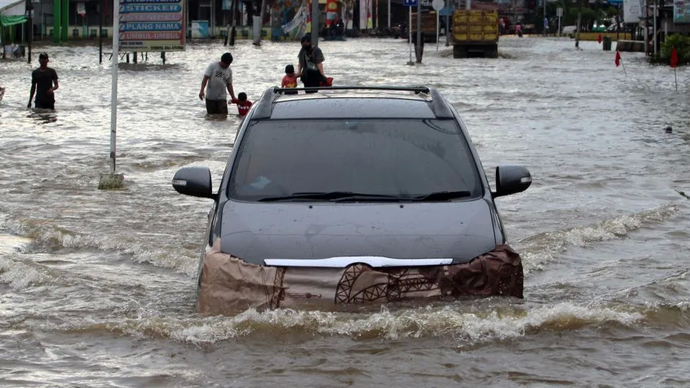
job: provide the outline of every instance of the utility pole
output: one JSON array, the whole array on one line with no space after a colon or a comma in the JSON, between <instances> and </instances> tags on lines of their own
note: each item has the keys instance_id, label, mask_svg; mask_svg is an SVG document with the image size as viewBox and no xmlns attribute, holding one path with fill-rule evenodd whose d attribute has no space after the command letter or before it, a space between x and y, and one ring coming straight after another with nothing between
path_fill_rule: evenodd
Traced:
<instances>
[{"instance_id":1,"label":"utility pole","mask_svg":"<svg viewBox=\"0 0 690 388\"><path fill-rule=\"evenodd\" d=\"M649 11L647 11L647 0L644 0L644 50L644 54L645 56L649 54Z\"/></svg>"},{"instance_id":2,"label":"utility pole","mask_svg":"<svg viewBox=\"0 0 690 388\"><path fill-rule=\"evenodd\" d=\"M263 20L265 15L266 1L267 0L262 0L261 3L261 9L259 10L258 27L258 32L256 36L254 36L253 43L255 45L261 45L262 34L263 30ZM258 18L254 18L254 22L256 23ZM253 31L257 31L256 25Z\"/></svg>"},{"instance_id":3,"label":"utility pole","mask_svg":"<svg viewBox=\"0 0 690 388\"><path fill-rule=\"evenodd\" d=\"M445 46L450 46L450 36L452 28L451 29L450 22L450 14L451 0L446 0L446 34L445 32L446 37L446 41Z\"/></svg>"},{"instance_id":4,"label":"utility pole","mask_svg":"<svg viewBox=\"0 0 690 388\"><path fill-rule=\"evenodd\" d=\"M60 9L61 5L61 0L54 0L53 3L53 41L56 45L60 43L61 31L61 13Z\"/></svg>"},{"instance_id":5,"label":"utility pole","mask_svg":"<svg viewBox=\"0 0 690 388\"><path fill-rule=\"evenodd\" d=\"M235 43L236 31L236 22L237 4L237 0L232 0L231 10L232 28L230 32L229 30L229 38L230 42L229 45L234 47Z\"/></svg>"},{"instance_id":6,"label":"utility pole","mask_svg":"<svg viewBox=\"0 0 690 388\"><path fill-rule=\"evenodd\" d=\"M413 42L412 35L412 6L408 6L409 20L407 29L408 33L409 49L409 59L408 65L414 65L414 63L412 60L412 46Z\"/></svg>"},{"instance_id":7,"label":"utility pole","mask_svg":"<svg viewBox=\"0 0 690 388\"><path fill-rule=\"evenodd\" d=\"M215 39L215 1L211 1L210 4L210 11L209 28L209 32L210 38Z\"/></svg>"},{"instance_id":8,"label":"utility pole","mask_svg":"<svg viewBox=\"0 0 690 388\"><path fill-rule=\"evenodd\" d=\"M104 7L105 7L104 0L100 0L99 3L99 29L98 33L99 39L99 64L102 64L103 54L103 49L102 51L103 43L103 33L102 35L105 10Z\"/></svg>"},{"instance_id":9,"label":"utility pole","mask_svg":"<svg viewBox=\"0 0 690 388\"><path fill-rule=\"evenodd\" d=\"M658 39L657 30L657 16L658 4L658 0L652 0L654 1L653 10L653 35L654 43L653 47L654 51L653 54L656 59L657 56L657 43Z\"/></svg>"},{"instance_id":10,"label":"utility pole","mask_svg":"<svg viewBox=\"0 0 690 388\"><path fill-rule=\"evenodd\" d=\"M421 41L422 37L421 36L421 1L418 0L417 5L417 31L416 50L417 56L416 55L416 60L417 64L422 62Z\"/></svg>"},{"instance_id":11,"label":"utility pole","mask_svg":"<svg viewBox=\"0 0 690 388\"><path fill-rule=\"evenodd\" d=\"M577 30L575 33L575 48L580 48L580 31L582 28L582 4L580 0L578 0L577 3Z\"/></svg>"},{"instance_id":12,"label":"utility pole","mask_svg":"<svg viewBox=\"0 0 690 388\"><path fill-rule=\"evenodd\" d=\"M388 17L387 23L389 32L391 29L391 0L388 0L388 5L387 9Z\"/></svg>"},{"instance_id":13,"label":"utility pole","mask_svg":"<svg viewBox=\"0 0 690 388\"><path fill-rule=\"evenodd\" d=\"M227 19L227 15L228 16L232 17L232 4L233 6L232 0L227 0L230 1L230 8L226 10L225 9L223 10L228 12L225 14L223 19L226 24L226 31L224 41L224 46L227 46L230 36L231 24L231 20ZM223 0L222 5L223 3L223 8L225 8L226 0Z\"/></svg>"},{"instance_id":14,"label":"utility pole","mask_svg":"<svg viewBox=\"0 0 690 388\"><path fill-rule=\"evenodd\" d=\"M111 96L110 151L110 174L100 174L98 189L100 190L119 189L124 187L124 174L116 174L116 139L117 117L117 96L119 49L119 35L117 30L119 21L119 13L120 1L113 1L113 12L112 16L113 22L113 43L112 66L111 70L112 76Z\"/></svg>"},{"instance_id":15,"label":"utility pole","mask_svg":"<svg viewBox=\"0 0 690 388\"><path fill-rule=\"evenodd\" d=\"M543 11L544 35L546 38L547 34L547 29L548 23L547 25L546 7L546 0L542 0L543 2Z\"/></svg>"},{"instance_id":16,"label":"utility pole","mask_svg":"<svg viewBox=\"0 0 690 388\"><path fill-rule=\"evenodd\" d=\"M32 3L28 1L27 0L26 7L26 11L28 14L28 24L29 28L28 41L28 62L26 63L30 64L31 62L31 46L33 38L33 11L34 7Z\"/></svg>"},{"instance_id":17,"label":"utility pole","mask_svg":"<svg viewBox=\"0 0 690 388\"><path fill-rule=\"evenodd\" d=\"M61 4L61 9L60 7L61 15L61 42L67 42L69 37L69 17L70 13L69 10L70 8L68 0L63 0Z\"/></svg>"},{"instance_id":18,"label":"utility pole","mask_svg":"<svg viewBox=\"0 0 690 388\"><path fill-rule=\"evenodd\" d=\"M319 27L319 5L318 0L311 0L312 7L311 28L311 42L314 47L318 47Z\"/></svg>"}]
</instances>

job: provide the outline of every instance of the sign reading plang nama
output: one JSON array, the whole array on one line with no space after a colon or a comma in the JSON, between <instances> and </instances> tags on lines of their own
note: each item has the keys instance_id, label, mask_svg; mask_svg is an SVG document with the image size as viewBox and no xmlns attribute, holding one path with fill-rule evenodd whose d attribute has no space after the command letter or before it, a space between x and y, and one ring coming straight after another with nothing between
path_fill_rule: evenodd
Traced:
<instances>
[{"instance_id":1,"label":"sign reading plang nama","mask_svg":"<svg viewBox=\"0 0 690 388\"><path fill-rule=\"evenodd\" d=\"M119 40L121 49L131 51L164 51L168 52L185 50L185 19L184 0L119 0L119 20Z\"/></svg>"}]
</instances>

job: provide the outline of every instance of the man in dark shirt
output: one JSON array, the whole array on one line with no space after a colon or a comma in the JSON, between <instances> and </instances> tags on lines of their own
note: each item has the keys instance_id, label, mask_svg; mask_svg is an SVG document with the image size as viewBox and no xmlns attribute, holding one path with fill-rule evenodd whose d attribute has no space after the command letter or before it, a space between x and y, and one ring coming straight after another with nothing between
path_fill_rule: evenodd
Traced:
<instances>
[{"instance_id":1,"label":"man in dark shirt","mask_svg":"<svg viewBox=\"0 0 690 388\"><path fill-rule=\"evenodd\" d=\"M29 102L27 108L31 108L31 102L36 95L35 108L40 109L47 109L54 110L54 102L55 104L54 91L59 88L58 77L54 69L47 67L49 60L47 53L41 53L39 56L40 67L32 72L32 84Z\"/></svg>"},{"instance_id":2,"label":"man in dark shirt","mask_svg":"<svg viewBox=\"0 0 690 388\"><path fill-rule=\"evenodd\" d=\"M321 49L312 45L310 37L306 35L301 38L302 47L298 55L298 66L297 77L301 77L304 87L318 87L323 80L325 82L326 78L323 67L323 63L325 59Z\"/></svg>"}]
</instances>

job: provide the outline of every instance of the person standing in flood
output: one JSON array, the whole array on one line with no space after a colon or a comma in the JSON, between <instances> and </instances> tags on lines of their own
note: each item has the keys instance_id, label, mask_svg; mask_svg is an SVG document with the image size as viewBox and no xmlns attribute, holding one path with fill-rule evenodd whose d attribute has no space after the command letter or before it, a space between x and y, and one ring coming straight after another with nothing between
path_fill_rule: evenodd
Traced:
<instances>
[{"instance_id":1,"label":"person standing in flood","mask_svg":"<svg viewBox=\"0 0 690 388\"><path fill-rule=\"evenodd\" d=\"M227 52L221 56L220 61L211 63L206 69L202 82L199 97L202 100L206 99L206 108L208 114L221 114L228 115L228 110L227 93L231 95L232 101L236 99L232 83L232 73L230 66L233 60L231 53Z\"/></svg>"},{"instance_id":2,"label":"person standing in flood","mask_svg":"<svg viewBox=\"0 0 690 388\"><path fill-rule=\"evenodd\" d=\"M300 77L305 87L318 87L322 81L325 83L326 79L323 67L323 63L325 59L321 49L312 45L310 37L306 35L301 38L301 43L302 47L298 55L298 72L297 76Z\"/></svg>"},{"instance_id":3,"label":"person standing in flood","mask_svg":"<svg viewBox=\"0 0 690 388\"><path fill-rule=\"evenodd\" d=\"M53 92L59 88L58 77L55 70L47 66L49 61L48 53L43 53L39 54L39 59L40 67L32 72L32 83L29 101L27 108L31 108L31 104L35 94L36 98L34 102L36 109L47 109L54 110L55 98Z\"/></svg>"}]
</instances>

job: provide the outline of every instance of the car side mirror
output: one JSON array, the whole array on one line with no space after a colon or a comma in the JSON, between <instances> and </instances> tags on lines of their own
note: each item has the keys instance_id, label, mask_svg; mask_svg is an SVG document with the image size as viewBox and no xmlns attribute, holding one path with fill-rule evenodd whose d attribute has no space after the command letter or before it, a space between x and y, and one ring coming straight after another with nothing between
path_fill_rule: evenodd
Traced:
<instances>
[{"instance_id":1,"label":"car side mirror","mask_svg":"<svg viewBox=\"0 0 690 388\"><path fill-rule=\"evenodd\" d=\"M519 165L505 165L496 167L496 191L492 194L494 198L517 193L524 191L531 185L532 181L531 175L527 168Z\"/></svg>"},{"instance_id":2,"label":"car side mirror","mask_svg":"<svg viewBox=\"0 0 690 388\"><path fill-rule=\"evenodd\" d=\"M178 193L191 196L205 198L214 198L212 191L212 182L210 169L206 167L185 167L178 170L175 174L172 181L172 185Z\"/></svg>"}]
</instances>

